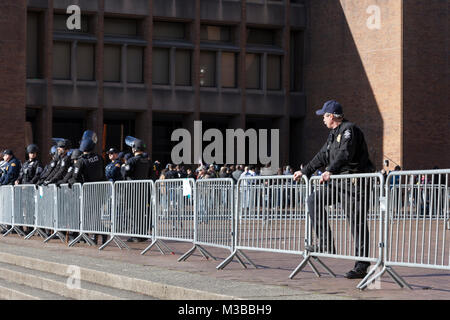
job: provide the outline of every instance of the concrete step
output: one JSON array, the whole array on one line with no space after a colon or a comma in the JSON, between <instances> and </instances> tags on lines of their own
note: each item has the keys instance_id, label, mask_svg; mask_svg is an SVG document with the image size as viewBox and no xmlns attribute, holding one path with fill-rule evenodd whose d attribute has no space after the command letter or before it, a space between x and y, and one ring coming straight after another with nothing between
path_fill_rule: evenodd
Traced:
<instances>
[{"instance_id":1,"label":"concrete step","mask_svg":"<svg viewBox=\"0 0 450 320\"><path fill-rule=\"evenodd\" d=\"M69 298L43 290L38 289L28 286L0 279L0 299L7 300L70 300Z\"/></svg>"},{"instance_id":2,"label":"concrete step","mask_svg":"<svg viewBox=\"0 0 450 320\"><path fill-rule=\"evenodd\" d=\"M108 270L107 265L100 269L93 269L80 266L78 270L81 281L81 289L69 289L66 283L71 271L73 272L73 265L66 264L48 261L10 253L0 252L0 278L8 279L16 277L23 283L31 282L35 284L34 287L41 288L47 288L51 291L73 299L161 299L176 300L180 299L201 300L221 300L240 299L232 296L208 292L187 287L182 287L136 278L105 271ZM102 290L103 287L115 291L112 293ZM121 296L119 292L126 292L127 296ZM88 285L96 286L90 291ZM12 269L15 267L24 269Z\"/></svg>"},{"instance_id":3,"label":"concrete step","mask_svg":"<svg viewBox=\"0 0 450 320\"><path fill-rule=\"evenodd\" d=\"M41 299L58 299L58 296L65 298L80 300L153 300L153 297L132 292L100 285L83 280L79 281L77 286L77 281L75 278L76 273L68 273L64 276L48 272L6 263L0 261L0 279L21 286L21 290L13 288L14 292L11 292L11 296L15 296L20 299L34 298ZM47 295L43 295L42 292L38 292L34 289L47 292ZM66 270L77 270L68 266ZM5 284L3 288L9 288ZM8 296L7 290L4 295ZM25 287L30 287L27 291ZM75 277L69 278L73 275Z\"/></svg>"}]
</instances>

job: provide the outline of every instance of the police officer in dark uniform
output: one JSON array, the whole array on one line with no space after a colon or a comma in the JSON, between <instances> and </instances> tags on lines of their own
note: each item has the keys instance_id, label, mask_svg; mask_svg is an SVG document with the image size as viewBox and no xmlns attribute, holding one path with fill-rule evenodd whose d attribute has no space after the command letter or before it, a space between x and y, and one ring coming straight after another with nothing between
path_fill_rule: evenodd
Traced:
<instances>
[{"instance_id":1,"label":"police officer in dark uniform","mask_svg":"<svg viewBox=\"0 0 450 320\"><path fill-rule=\"evenodd\" d=\"M327 141L313 159L300 171L295 172L293 180L299 180L303 174L309 178L317 169L325 167L325 171L321 175L320 183L329 181L331 175L336 174L366 173L374 172L374 167L369 158L368 150L363 133L355 124L344 119L342 106L334 99L326 102L320 110L316 111L316 115L323 115L323 120L326 126L331 130ZM309 212L316 234L321 244L305 246L308 251L315 251L335 253L335 248L333 242L330 228L328 224L326 214L321 216L322 220L320 221L319 213L324 211L324 205L320 200L320 189L312 192L307 201ZM355 199L355 208L358 208L354 217L346 217L350 222L353 237L355 241L356 256L368 257L369 233L366 222L364 209L359 210L360 206L359 201L365 202L368 198L359 193L359 188L349 186L344 192L344 197ZM370 262L357 261L354 268L345 275L350 279L364 278L367 274L367 270L370 265ZM329 194L337 194L331 185L326 183ZM344 206L344 203L337 195L334 199L335 202L341 201ZM332 204L330 199L327 204ZM365 207L363 202L360 207ZM349 213L346 207L345 213Z\"/></svg>"},{"instance_id":2,"label":"police officer in dark uniform","mask_svg":"<svg viewBox=\"0 0 450 320\"><path fill-rule=\"evenodd\" d=\"M105 173L106 179L107 179L112 182L119 181L117 180L122 180L121 167L121 161L119 158L119 153L117 149L115 148L111 148L105 153L107 153L109 158L111 162L105 167Z\"/></svg>"},{"instance_id":3,"label":"police officer in dark uniform","mask_svg":"<svg viewBox=\"0 0 450 320\"><path fill-rule=\"evenodd\" d=\"M121 175L123 179L125 179L126 171L126 164L129 159L133 157L134 156L130 153L125 153L121 159L122 164L121 167Z\"/></svg>"},{"instance_id":4,"label":"police officer in dark uniform","mask_svg":"<svg viewBox=\"0 0 450 320\"><path fill-rule=\"evenodd\" d=\"M81 157L82 153L79 149L76 149L72 151L70 155L71 164L65 176L54 184L58 187L60 187L61 184L65 184L69 183L69 181L73 176L74 168L79 158ZM69 189L71 187L70 183L69 185Z\"/></svg>"},{"instance_id":5,"label":"police officer in dark uniform","mask_svg":"<svg viewBox=\"0 0 450 320\"><path fill-rule=\"evenodd\" d=\"M19 160L15 157L11 149L7 149L3 151L3 160L6 162L5 173L1 176L0 181L0 185L13 185L19 176L21 168L21 164Z\"/></svg>"},{"instance_id":6,"label":"police officer in dark uniform","mask_svg":"<svg viewBox=\"0 0 450 320\"><path fill-rule=\"evenodd\" d=\"M148 159L148 155L143 154L146 147L145 143L141 140L130 136L127 136L125 140L126 144L132 148L132 152L134 156L128 159L125 164L124 169L124 180L142 180L149 179L150 162ZM146 239L140 238L130 238L126 240L129 242L137 242L146 241ZM128 212L128 219L129 223L133 223L133 218L132 213ZM151 220L150 220L148 225L151 226ZM150 204L151 199L148 199ZM147 218L151 219L151 217L147 217Z\"/></svg>"},{"instance_id":7,"label":"police officer in dark uniform","mask_svg":"<svg viewBox=\"0 0 450 320\"><path fill-rule=\"evenodd\" d=\"M55 145L50 148L49 154L51 158L51 159L50 163L45 166L41 174L39 180L34 184L38 185L42 184L45 180L52 172L56 166L57 163L59 159L59 156L57 152L57 148Z\"/></svg>"},{"instance_id":8,"label":"police officer in dark uniform","mask_svg":"<svg viewBox=\"0 0 450 320\"><path fill-rule=\"evenodd\" d=\"M104 180L103 169L103 158L92 150L95 148L97 139L96 134L90 130L87 130L83 135L83 137L81 141L79 150L83 153L77 161L74 166L74 171L71 179L69 179L69 183L72 184L78 182L82 183L89 182L102 181Z\"/></svg>"},{"instance_id":9,"label":"police officer in dark uniform","mask_svg":"<svg viewBox=\"0 0 450 320\"><path fill-rule=\"evenodd\" d=\"M103 158L98 154L93 151L97 142L97 137L96 133L90 130L86 130L83 134L80 144L79 150L83 153L75 162L72 177L68 181L69 187L75 183L83 183L100 181L104 181L104 173ZM106 243L107 239L107 235L102 234L102 244ZM97 244L98 236L96 233L92 239Z\"/></svg>"},{"instance_id":10,"label":"police officer in dark uniform","mask_svg":"<svg viewBox=\"0 0 450 320\"><path fill-rule=\"evenodd\" d=\"M125 142L132 147L132 152L134 156L127 160L125 164L124 177L125 180L137 180L148 179L149 175L150 163L148 159L144 154L145 144L142 140L130 137L126 137L130 139Z\"/></svg>"},{"instance_id":11,"label":"police officer in dark uniform","mask_svg":"<svg viewBox=\"0 0 450 320\"><path fill-rule=\"evenodd\" d=\"M50 174L47 177L39 179L45 187L48 184L54 183L64 178L71 164L70 157L67 153L70 149L70 140L64 139L57 143L58 162Z\"/></svg>"},{"instance_id":12,"label":"police officer in dark uniform","mask_svg":"<svg viewBox=\"0 0 450 320\"><path fill-rule=\"evenodd\" d=\"M14 184L34 184L38 182L40 178L40 176L43 171L43 167L37 156L39 149L35 143L28 145L26 150L28 154L28 160L23 164L18 178Z\"/></svg>"}]
</instances>

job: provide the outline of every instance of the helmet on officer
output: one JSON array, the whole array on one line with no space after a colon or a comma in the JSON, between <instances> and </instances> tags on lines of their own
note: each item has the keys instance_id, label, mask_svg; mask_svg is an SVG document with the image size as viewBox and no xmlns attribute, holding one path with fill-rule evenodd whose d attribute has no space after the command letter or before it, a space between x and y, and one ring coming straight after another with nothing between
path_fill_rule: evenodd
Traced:
<instances>
[{"instance_id":1,"label":"helmet on officer","mask_svg":"<svg viewBox=\"0 0 450 320\"><path fill-rule=\"evenodd\" d=\"M28 145L26 149L27 153L37 153L39 150L38 146L35 144L32 144Z\"/></svg>"},{"instance_id":2,"label":"helmet on officer","mask_svg":"<svg viewBox=\"0 0 450 320\"><path fill-rule=\"evenodd\" d=\"M57 148L68 149L70 149L71 144L69 140L65 139L58 141L57 146Z\"/></svg>"},{"instance_id":3,"label":"helmet on officer","mask_svg":"<svg viewBox=\"0 0 450 320\"><path fill-rule=\"evenodd\" d=\"M125 139L125 143L133 149L133 152L138 151L144 151L146 147L145 143L141 140L137 138L135 138L131 136L127 136Z\"/></svg>"},{"instance_id":4,"label":"helmet on officer","mask_svg":"<svg viewBox=\"0 0 450 320\"><path fill-rule=\"evenodd\" d=\"M91 130L86 130L83 134L82 138L80 142L80 147L79 149L83 152L88 152L92 151L95 147L98 139L96 133Z\"/></svg>"}]
</instances>

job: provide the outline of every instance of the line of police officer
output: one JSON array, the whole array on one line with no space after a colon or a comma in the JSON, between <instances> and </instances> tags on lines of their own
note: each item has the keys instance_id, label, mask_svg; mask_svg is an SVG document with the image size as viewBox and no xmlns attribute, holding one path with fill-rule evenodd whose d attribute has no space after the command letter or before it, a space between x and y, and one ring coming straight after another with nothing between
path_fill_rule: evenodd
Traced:
<instances>
[{"instance_id":1,"label":"line of police officer","mask_svg":"<svg viewBox=\"0 0 450 320\"><path fill-rule=\"evenodd\" d=\"M124 156L125 163L123 163L119 152L116 148L112 148L107 151L110 162L105 168L103 164L103 158L93 151L97 141L95 133L89 130L83 134L79 149L71 150L70 140L58 139L57 144L50 149L51 162L44 167L38 157L39 150L37 144L30 144L27 148L28 159L22 164L14 155L12 150L8 149L3 151L3 159L0 163L0 185L28 184L43 185L55 184L59 186L66 183L70 186L76 183L80 183L109 180L113 182L120 180L135 180L148 179L150 175L150 162L145 151L145 145L142 140L131 137L127 137L126 143L132 148L132 153Z\"/></svg>"},{"instance_id":2,"label":"line of police officer","mask_svg":"<svg viewBox=\"0 0 450 320\"><path fill-rule=\"evenodd\" d=\"M58 187L62 184L68 184L70 189L74 183L82 183L108 180L113 182L120 180L140 180L149 178L150 166L148 156L144 151L146 146L142 140L129 136L125 140L126 144L131 147L133 154L124 155L125 163L122 164L118 150L112 147L107 153L111 162L104 168L102 156L94 152L97 141L97 136L93 131L88 130L83 133L79 148L72 151L70 141L65 139L57 139L57 144L50 149L51 161L47 166L43 167L38 157L39 148L34 144L30 144L27 148L28 159L22 164L14 155L12 150L8 149L3 151L3 160L0 164L0 185L29 184L46 186L53 183ZM106 236L103 236L103 244L106 240ZM93 241L97 241L96 236Z\"/></svg>"}]
</instances>

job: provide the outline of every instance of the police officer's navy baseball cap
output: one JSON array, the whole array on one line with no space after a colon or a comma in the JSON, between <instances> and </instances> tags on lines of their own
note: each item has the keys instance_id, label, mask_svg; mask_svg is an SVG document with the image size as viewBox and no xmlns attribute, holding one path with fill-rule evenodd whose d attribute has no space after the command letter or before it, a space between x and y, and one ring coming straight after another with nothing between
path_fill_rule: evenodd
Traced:
<instances>
[{"instance_id":1,"label":"police officer's navy baseball cap","mask_svg":"<svg viewBox=\"0 0 450 320\"><path fill-rule=\"evenodd\" d=\"M10 149L6 149L2 152L3 154L4 155L13 155L13 151Z\"/></svg>"},{"instance_id":2,"label":"police officer's navy baseball cap","mask_svg":"<svg viewBox=\"0 0 450 320\"><path fill-rule=\"evenodd\" d=\"M113 147L111 148L105 153L110 154L115 154L117 153L118 155L119 151L115 148Z\"/></svg>"},{"instance_id":3,"label":"police officer's navy baseball cap","mask_svg":"<svg viewBox=\"0 0 450 320\"><path fill-rule=\"evenodd\" d=\"M326 102L325 102L322 108L322 109L316 111L316 114L319 115L324 115L325 113L338 114L340 115L343 114L343 109L340 103L334 100L330 100Z\"/></svg>"}]
</instances>

